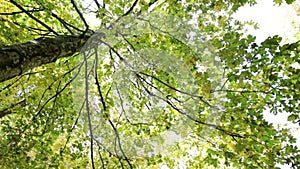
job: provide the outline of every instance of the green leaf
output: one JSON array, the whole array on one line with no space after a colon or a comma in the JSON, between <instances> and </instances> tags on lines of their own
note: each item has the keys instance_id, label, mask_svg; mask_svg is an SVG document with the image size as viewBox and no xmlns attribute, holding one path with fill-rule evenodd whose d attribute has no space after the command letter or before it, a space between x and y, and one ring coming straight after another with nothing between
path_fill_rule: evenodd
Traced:
<instances>
[{"instance_id":1,"label":"green leaf","mask_svg":"<svg viewBox=\"0 0 300 169\"><path fill-rule=\"evenodd\" d=\"M296 1L294 0L285 0L287 4L291 4Z\"/></svg>"},{"instance_id":2,"label":"green leaf","mask_svg":"<svg viewBox=\"0 0 300 169\"><path fill-rule=\"evenodd\" d=\"M293 114L292 114L288 116L288 121L292 121L292 122L296 120L298 117L297 115Z\"/></svg>"}]
</instances>

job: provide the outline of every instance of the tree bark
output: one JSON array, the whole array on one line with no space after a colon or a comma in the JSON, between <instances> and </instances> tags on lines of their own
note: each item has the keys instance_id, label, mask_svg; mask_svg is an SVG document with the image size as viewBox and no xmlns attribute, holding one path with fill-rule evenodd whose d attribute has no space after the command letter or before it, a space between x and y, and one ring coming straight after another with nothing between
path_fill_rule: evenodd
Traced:
<instances>
[{"instance_id":1,"label":"tree bark","mask_svg":"<svg viewBox=\"0 0 300 169\"><path fill-rule=\"evenodd\" d=\"M23 73L31 69L39 66L45 64L53 62L60 58L65 57L69 57L80 51L88 39L88 36L80 37L82 36L70 36L67 35L63 36L58 36L54 38L42 38L35 40L19 44L8 46L0 46L0 82L6 81Z\"/></svg>"}]
</instances>

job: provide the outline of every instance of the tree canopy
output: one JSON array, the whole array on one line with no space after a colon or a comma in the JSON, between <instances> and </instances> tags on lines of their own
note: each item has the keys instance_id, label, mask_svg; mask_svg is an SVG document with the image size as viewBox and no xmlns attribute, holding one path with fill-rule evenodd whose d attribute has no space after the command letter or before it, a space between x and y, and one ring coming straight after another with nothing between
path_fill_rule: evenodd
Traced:
<instances>
[{"instance_id":1,"label":"tree canopy","mask_svg":"<svg viewBox=\"0 0 300 169\"><path fill-rule=\"evenodd\" d=\"M0 5L0 168L181 168L278 168L278 164L287 165L293 168L300 168L300 151L290 130L286 128L277 128L271 123L265 120L263 113L267 111L274 114L287 113L289 122L300 124L299 104L300 94L300 68L294 65L300 63L300 42L284 43L279 36L269 37L259 44L255 42L256 37L245 33L243 28L252 22L243 23L232 18L233 13L246 4L254 5L256 0L187 0L183 1L167 0L102 1L90 0L81 1L77 0L5 0ZM292 4L295 0L273 0L278 4L284 3Z\"/></svg>"}]
</instances>

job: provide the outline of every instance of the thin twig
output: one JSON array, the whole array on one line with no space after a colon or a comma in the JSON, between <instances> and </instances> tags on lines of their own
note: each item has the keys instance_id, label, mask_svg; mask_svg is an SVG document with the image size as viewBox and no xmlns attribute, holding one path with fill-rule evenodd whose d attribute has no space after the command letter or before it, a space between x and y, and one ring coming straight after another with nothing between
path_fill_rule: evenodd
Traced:
<instances>
[{"instance_id":1,"label":"thin twig","mask_svg":"<svg viewBox=\"0 0 300 169\"><path fill-rule=\"evenodd\" d=\"M27 12L39 12L44 10L41 9L37 9L35 10L21 11L6 13L4 13L0 12L0 15L12 15L19 14Z\"/></svg>"},{"instance_id":2,"label":"thin twig","mask_svg":"<svg viewBox=\"0 0 300 169\"><path fill-rule=\"evenodd\" d=\"M84 17L83 16L83 15L78 8L75 2L73 1L75 0L71 0L71 2L76 11L80 17L84 24L86 28L86 29L83 33L84 36L85 34L89 29L89 26L86 21Z\"/></svg>"},{"instance_id":3,"label":"thin twig","mask_svg":"<svg viewBox=\"0 0 300 169\"><path fill-rule=\"evenodd\" d=\"M102 93L100 84L99 82L97 70L98 70L98 62L99 58L98 55L97 48L95 48L95 70L94 68L95 79L99 95L100 95L101 102L103 107L103 111L105 112L107 110L104 98Z\"/></svg>"},{"instance_id":4,"label":"thin twig","mask_svg":"<svg viewBox=\"0 0 300 169\"><path fill-rule=\"evenodd\" d=\"M131 12L132 12L134 8L137 4L139 0L135 0L135 1L128 11L121 16L123 17L127 15Z\"/></svg>"},{"instance_id":5,"label":"thin twig","mask_svg":"<svg viewBox=\"0 0 300 169\"><path fill-rule=\"evenodd\" d=\"M130 168L131 169L133 168L130 162L123 149L121 144L121 140L119 134L119 133L113 123L109 118L108 120L109 124L110 124L114 131L116 136L116 138L118 142L119 148L121 152L124 157L126 162L127 162Z\"/></svg>"},{"instance_id":6,"label":"thin twig","mask_svg":"<svg viewBox=\"0 0 300 169\"><path fill-rule=\"evenodd\" d=\"M57 33L51 28L43 22L38 19L30 13L27 11L20 5L13 0L10 0L10 2L20 9L22 11L25 13L31 18L46 28L51 32L55 34L56 36L60 35Z\"/></svg>"}]
</instances>

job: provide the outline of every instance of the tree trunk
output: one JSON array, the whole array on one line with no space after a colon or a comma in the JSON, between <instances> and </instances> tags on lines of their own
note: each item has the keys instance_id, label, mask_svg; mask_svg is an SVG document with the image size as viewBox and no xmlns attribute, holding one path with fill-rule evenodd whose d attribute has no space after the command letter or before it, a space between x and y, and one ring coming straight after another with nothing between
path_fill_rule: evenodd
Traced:
<instances>
[{"instance_id":1,"label":"tree trunk","mask_svg":"<svg viewBox=\"0 0 300 169\"><path fill-rule=\"evenodd\" d=\"M2 82L17 76L31 69L41 65L53 62L60 58L65 57L69 57L80 51L88 39L90 37L70 36L58 36L54 38L42 38L35 40L19 44L8 46L0 46L0 82Z\"/></svg>"}]
</instances>

